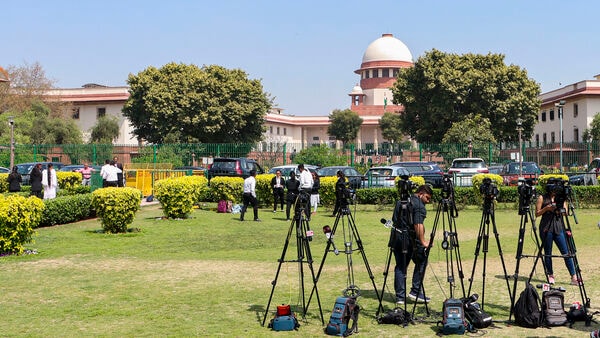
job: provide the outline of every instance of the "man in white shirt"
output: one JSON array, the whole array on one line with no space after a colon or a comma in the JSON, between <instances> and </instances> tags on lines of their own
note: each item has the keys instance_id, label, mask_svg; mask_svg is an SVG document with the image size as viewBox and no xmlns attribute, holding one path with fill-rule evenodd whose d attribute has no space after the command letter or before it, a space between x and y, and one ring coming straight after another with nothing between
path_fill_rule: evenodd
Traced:
<instances>
[{"instance_id":1,"label":"man in white shirt","mask_svg":"<svg viewBox=\"0 0 600 338\"><path fill-rule=\"evenodd\" d=\"M256 196L256 189L255 191L256 184L256 180L255 178L256 174L256 170L250 170L250 176L244 180L243 193L243 206L241 212L240 221L244 221L244 216L246 211L249 204L253 206L254 217L254 221L259 222L261 221L258 217L258 202Z\"/></svg>"},{"instance_id":2,"label":"man in white shirt","mask_svg":"<svg viewBox=\"0 0 600 338\"><path fill-rule=\"evenodd\" d=\"M118 174L123 172L120 169L115 166L115 162L114 161L110 161L108 166L103 166L101 174L106 183L106 187L117 187L118 185Z\"/></svg>"},{"instance_id":3,"label":"man in white shirt","mask_svg":"<svg viewBox=\"0 0 600 338\"><path fill-rule=\"evenodd\" d=\"M306 202L305 209L306 218L310 221L310 195L312 190L313 184L313 179L312 175L309 170L305 168L303 164L299 164L298 169L300 172L300 192L302 200Z\"/></svg>"}]
</instances>

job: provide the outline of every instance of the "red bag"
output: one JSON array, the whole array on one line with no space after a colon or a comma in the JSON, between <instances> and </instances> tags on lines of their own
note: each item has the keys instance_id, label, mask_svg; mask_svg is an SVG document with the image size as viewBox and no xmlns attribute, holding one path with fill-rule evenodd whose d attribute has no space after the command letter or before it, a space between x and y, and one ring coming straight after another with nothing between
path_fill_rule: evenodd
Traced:
<instances>
[{"instance_id":1,"label":"red bag","mask_svg":"<svg viewBox=\"0 0 600 338\"><path fill-rule=\"evenodd\" d=\"M219 213L226 213L227 211L227 201L223 200L221 200L218 202L217 211Z\"/></svg>"},{"instance_id":2,"label":"red bag","mask_svg":"<svg viewBox=\"0 0 600 338\"><path fill-rule=\"evenodd\" d=\"M286 316L291 315L291 309L290 305L286 304L281 304L283 305L277 306L277 316Z\"/></svg>"}]
</instances>

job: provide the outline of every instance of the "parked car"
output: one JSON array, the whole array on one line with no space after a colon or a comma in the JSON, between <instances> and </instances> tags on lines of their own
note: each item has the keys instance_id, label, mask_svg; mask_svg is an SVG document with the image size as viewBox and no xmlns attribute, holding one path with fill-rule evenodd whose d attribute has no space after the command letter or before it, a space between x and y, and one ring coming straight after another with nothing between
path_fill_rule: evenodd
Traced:
<instances>
[{"instance_id":1,"label":"parked car","mask_svg":"<svg viewBox=\"0 0 600 338\"><path fill-rule=\"evenodd\" d=\"M318 175L321 177L333 176L337 176L337 171L340 170L344 173L349 183L349 187L352 189L357 189L362 186L363 176L355 168L348 166L332 166L328 167L324 167L317 170Z\"/></svg>"},{"instance_id":2,"label":"parked car","mask_svg":"<svg viewBox=\"0 0 600 338\"><path fill-rule=\"evenodd\" d=\"M396 177L401 176L411 176L410 172L406 168L399 166L386 166L384 167L373 167L368 170L365 174L363 181L363 187L394 187Z\"/></svg>"},{"instance_id":3,"label":"parked car","mask_svg":"<svg viewBox=\"0 0 600 338\"><path fill-rule=\"evenodd\" d=\"M25 185L29 185L29 180L30 174L34 166L38 163L42 164L42 170L46 169L49 163L52 163L55 170L58 171L64 166L64 164L60 162L31 162L29 163L25 163L17 164L18 171L21 175L22 177L22 184Z\"/></svg>"},{"instance_id":4,"label":"parked car","mask_svg":"<svg viewBox=\"0 0 600 338\"><path fill-rule=\"evenodd\" d=\"M591 173L595 173L596 175L600 175L600 158L596 158L592 160L588 167L588 172Z\"/></svg>"},{"instance_id":5,"label":"parked car","mask_svg":"<svg viewBox=\"0 0 600 338\"><path fill-rule=\"evenodd\" d=\"M250 177L250 170L256 170L257 174L263 174L264 170L255 160L246 158L214 158L213 161L208 170L208 179L219 176L240 177L245 178Z\"/></svg>"},{"instance_id":6,"label":"parked car","mask_svg":"<svg viewBox=\"0 0 600 338\"><path fill-rule=\"evenodd\" d=\"M457 158L453 160L453 161L447 173L454 178L454 186L471 186L472 184L471 179L473 175L481 173L490 173L484 160L480 158Z\"/></svg>"},{"instance_id":7,"label":"parked car","mask_svg":"<svg viewBox=\"0 0 600 338\"><path fill-rule=\"evenodd\" d=\"M77 165L66 165L57 170L57 171L66 172L76 172L84 167L84 165L83 164L79 164ZM92 165L89 167L92 167L95 171L99 172L101 170L101 166L99 165Z\"/></svg>"},{"instance_id":8,"label":"parked car","mask_svg":"<svg viewBox=\"0 0 600 338\"><path fill-rule=\"evenodd\" d=\"M504 167L505 166L499 165L488 166L488 170L490 174L496 174L501 175Z\"/></svg>"},{"instance_id":9,"label":"parked car","mask_svg":"<svg viewBox=\"0 0 600 338\"><path fill-rule=\"evenodd\" d=\"M297 168L297 164L292 164L290 165L285 165L272 167L268 172L268 173L273 174L275 174L277 170L281 171L283 177L288 178L289 178L291 172L294 171L297 177L300 173ZM305 169L308 169L311 173L313 172L317 172L317 171L319 167L314 165L304 164Z\"/></svg>"},{"instance_id":10,"label":"parked car","mask_svg":"<svg viewBox=\"0 0 600 338\"><path fill-rule=\"evenodd\" d=\"M392 166L399 166L403 167L409 171L412 176L420 176L424 178L426 184L428 184L435 188L441 188L444 172L436 163L432 162L424 162L415 161L411 162L401 162L393 163Z\"/></svg>"},{"instance_id":11,"label":"parked car","mask_svg":"<svg viewBox=\"0 0 600 338\"><path fill-rule=\"evenodd\" d=\"M518 186L519 175L520 176L525 179L532 179L533 185L537 184L537 179L539 175L543 173L543 172L535 162L522 162L522 170L520 170L520 162L511 162L504 165L502 170L500 174L503 178L504 185L513 186Z\"/></svg>"}]
</instances>

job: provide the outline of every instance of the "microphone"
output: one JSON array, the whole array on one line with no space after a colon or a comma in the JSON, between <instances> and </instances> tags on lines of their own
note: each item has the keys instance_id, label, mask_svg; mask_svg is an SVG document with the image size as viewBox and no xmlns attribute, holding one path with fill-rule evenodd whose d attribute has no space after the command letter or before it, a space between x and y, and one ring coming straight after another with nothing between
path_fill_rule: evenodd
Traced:
<instances>
[{"instance_id":1,"label":"microphone","mask_svg":"<svg viewBox=\"0 0 600 338\"><path fill-rule=\"evenodd\" d=\"M334 250L334 254L337 255L339 255L339 250L337 249L333 240L333 237L331 228L327 225L323 227L323 231L325 235L328 240L332 245Z\"/></svg>"},{"instance_id":2,"label":"microphone","mask_svg":"<svg viewBox=\"0 0 600 338\"><path fill-rule=\"evenodd\" d=\"M380 221L386 228L388 228L392 227L392 220L387 220L383 218L381 218ZM599 226L600 228L600 225Z\"/></svg>"}]
</instances>

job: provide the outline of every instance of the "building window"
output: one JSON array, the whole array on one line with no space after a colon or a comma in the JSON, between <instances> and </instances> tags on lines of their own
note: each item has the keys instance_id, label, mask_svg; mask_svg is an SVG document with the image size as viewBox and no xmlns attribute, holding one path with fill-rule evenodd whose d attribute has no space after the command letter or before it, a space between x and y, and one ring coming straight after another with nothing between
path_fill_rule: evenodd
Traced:
<instances>
[{"instance_id":1,"label":"building window","mask_svg":"<svg viewBox=\"0 0 600 338\"><path fill-rule=\"evenodd\" d=\"M72 111L72 118L75 119L80 119L80 108L78 107L74 107Z\"/></svg>"},{"instance_id":2,"label":"building window","mask_svg":"<svg viewBox=\"0 0 600 338\"><path fill-rule=\"evenodd\" d=\"M283 135L287 135L287 128L284 127L283 130Z\"/></svg>"},{"instance_id":3,"label":"building window","mask_svg":"<svg viewBox=\"0 0 600 338\"><path fill-rule=\"evenodd\" d=\"M556 132L551 132L551 143L555 143L556 142L555 133Z\"/></svg>"},{"instance_id":4,"label":"building window","mask_svg":"<svg viewBox=\"0 0 600 338\"><path fill-rule=\"evenodd\" d=\"M372 72L373 76L371 77L375 78L379 77L379 69L373 69Z\"/></svg>"},{"instance_id":5,"label":"building window","mask_svg":"<svg viewBox=\"0 0 600 338\"><path fill-rule=\"evenodd\" d=\"M277 127L277 135L281 134L280 133L280 127Z\"/></svg>"},{"instance_id":6,"label":"building window","mask_svg":"<svg viewBox=\"0 0 600 338\"><path fill-rule=\"evenodd\" d=\"M363 77L366 79L368 79L370 74L370 70L365 70L364 73L365 76Z\"/></svg>"},{"instance_id":7,"label":"building window","mask_svg":"<svg viewBox=\"0 0 600 338\"><path fill-rule=\"evenodd\" d=\"M573 117L576 118L578 117L578 105L576 102L573 106Z\"/></svg>"},{"instance_id":8,"label":"building window","mask_svg":"<svg viewBox=\"0 0 600 338\"><path fill-rule=\"evenodd\" d=\"M354 105L357 106L359 105L360 101L360 97L357 95L355 95L354 98Z\"/></svg>"},{"instance_id":9,"label":"building window","mask_svg":"<svg viewBox=\"0 0 600 338\"><path fill-rule=\"evenodd\" d=\"M106 108L104 107L100 107L98 108L97 109L97 118L100 118L106 115Z\"/></svg>"},{"instance_id":10,"label":"building window","mask_svg":"<svg viewBox=\"0 0 600 338\"><path fill-rule=\"evenodd\" d=\"M271 126L269 127L270 131L270 134L273 134L273 126Z\"/></svg>"},{"instance_id":11,"label":"building window","mask_svg":"<svg viewBox=\"0 0 600 338\"><path fill-rule=\"evenodd\" d=\"M385 68L386 69L382 69L382 77L386 78L390 77L389 74L389 69Z\"/></svg>"},{"instance_id":12,"label":"building window","mask_svg":"<svg viewBox=\"0 0 600 338\"><path fill-rule=\"evenodd\" d=\"M319 141L319 136L313 136L312 140L313 138L313 141Z\"/></svg>"},{"instance_id":13,"label":"building window","mask_svg":"<svg viewBox=\"0 0 600 338\"><path fill-rule=\"evenodd\" d=\"M573 131L574 138L573 141L575 142L579 142L579 131L577 127L575 127Z\"/></svg>"},{"instance_id":14,"label":"building window","mask_svg":"<svg viewBox=\"0 0 600 338\"><path fill-rule=\"evenodd\" d=\"M399 73L399 69L393 69L393 77L397 77Z\"/></svg>"},{"instance_id":15,"label":"building window","mask_svg":"<svg viewBox=\"0 0 600 338\"><path fill-rule=\"evenodd\" d=\"M542 122L545 122L546 120L546 111L543 111L541 114L541 118Z\"/></svg>"},{"instance_id":16,"label":"building window","mask_svg":"<svg viewBox=\"0 0 600 338\"><path fill-rule=\"evenodd\" d=\"M550 110L549 113L549 118L551 121L554 120L554 110Z\"/></svg>"},{"instance_id":17,"label":"building window","mask_svg":"<svg viewBox=\"0 0 600 338\"><path fill-rule=\"evenodd\" d=\"M329 140L331 141L335 141L336 140L335 136L329 136Z\"/></svg>"},{"instance_id":18,"label":"building window","mask_svg":"<svg viewBox=\"0 0 600 338\"><path fill-rule=\"evenodd\" d=\"M545 133L543 133L543 145L546 145L547 143L547 134Z\"/></svg>"}]
</instances>

